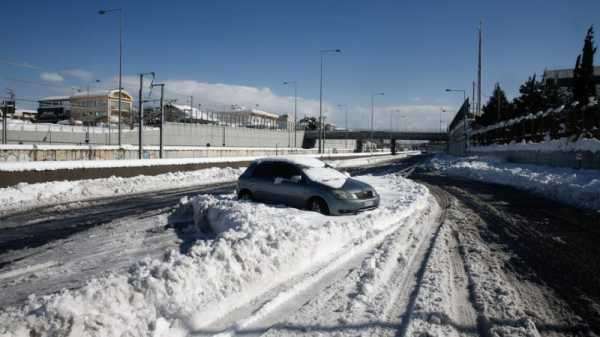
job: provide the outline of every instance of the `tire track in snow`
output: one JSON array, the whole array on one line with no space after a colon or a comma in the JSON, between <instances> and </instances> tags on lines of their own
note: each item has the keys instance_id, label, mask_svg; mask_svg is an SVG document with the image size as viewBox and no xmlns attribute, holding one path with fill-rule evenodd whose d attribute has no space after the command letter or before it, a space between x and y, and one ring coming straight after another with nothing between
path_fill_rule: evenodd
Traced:
<instances>
[{"instance_id":1,"label":"tire track in snow","mask_svg":"<svg viewBox=\"0 0 600 337\"><path fill-rule=\"evenodd\" d=\"M318 334L353 335L394 336L401 326L400 315L395 310L400 299L405 303L416 282L413 276L423 264L424 257L429 250L439 227L432 224L438 223L439 209L436 205L436 210L422 216L416 222L415 231L411 233L398 229L381 240L379 244L369 252L359 265L318 292L302 300L306 303L289 317L266 327L240 330L239 334L255 336L310 335ZM407 308L402 306L402 313Z\"/></svg>"},{"instance_id":2,"label":"tire track in snow","mask_svg":"<svg viewBox=\"0 0 600 337\"><path fill-rule=\"evenodd\" d=\"M370 238L358 245L352 244L340 254L333 259L304 275L289 282L285 285L267 294L268 299L252 303L249 308L244 308L227 316L226 321L216 322L211 329L206 329L197 332L194 336L202 336L216 334L216 336L233 336L237 335L252 336L269 335L275 331L275 335L280 335L283 329L287 331L303 330L303 328L289 326L282 322L282 316L293 315L299 308L315 299L331 298L337 293L336 283L348 284L347 279L356 278L356 271L360 270L366 256L371 256L381 248L391 237L399 239L403 236L411 235L411 231L436 213L435 209L428 208L419 217L389 228ZM220 332L218 327L225 327Z\"/></svg>"}]
</instances>

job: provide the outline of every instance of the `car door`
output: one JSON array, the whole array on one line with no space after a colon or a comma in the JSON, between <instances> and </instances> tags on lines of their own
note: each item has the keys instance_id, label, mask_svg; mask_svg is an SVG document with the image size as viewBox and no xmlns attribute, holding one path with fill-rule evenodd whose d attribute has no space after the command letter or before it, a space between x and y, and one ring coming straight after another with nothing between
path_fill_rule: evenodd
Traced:
<instances>
[{"instance_id":1,"label":"car door","mask_svg":"<svg viewBox=\"0 0 600 337\"><path fill-rule=\"evenodd\" d=\"M304 204L307 197L306 194L307 188L306 183L306 179L299 168L295 165L291 163L282 162L280 163L276 163L273 170L273 175L275 176L273 188L273 194L276 201L295 207L301 208L305 206Z\"/></svg>"},{"instance_id":2,"label":"car door","mask_svg":"<svg viewBox=\"0 0 600 337\"><path fill-rule=\"evenodd\" d=\"M274 179L273 172L273 168L274 162L260 162L255 169L252 176L249 180L250 189L255 199L259 201L268 202L274 202L273 189L273 185Z\"/></svg>"}]
</instances>

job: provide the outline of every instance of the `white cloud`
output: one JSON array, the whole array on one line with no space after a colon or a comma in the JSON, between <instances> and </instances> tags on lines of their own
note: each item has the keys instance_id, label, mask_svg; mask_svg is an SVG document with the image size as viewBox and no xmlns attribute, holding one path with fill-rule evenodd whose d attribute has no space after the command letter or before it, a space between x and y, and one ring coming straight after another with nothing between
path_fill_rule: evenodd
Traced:
<instances>
[{"instance_id":1,"label":"white cloud","mask_svg":"<svg viewBox=\"0 0 600 337\"><path fill-rule=\"evenodd\" d=\"M85 81L90 81L94 75L90 72L82 69L68 69L61 72L64 76L73 77L77 79Z\"/></svg>"},{"instance_id":2,"label":"white cloud","mask_svg":"<svg viewBox=\"0 0 600 337\"><path fill-rule=\"evenodd\" d=\"M233 104L249 107L253 107L258 103L259 109L272 112L279 114L293 114L293 96L281 96L277 95L269 88L262 88L249 86L225 84L221 83L209 83L190 80L167 80L159 82L165 83L165 89L167 98L176 98L180 104L189 104L189 96L194 96L194 104L201 104L206 107L213 109L222 109ZM317 115L319 111L319 101L302 97L298 97L298 109L297 114L299 119L306 115ZM123 79L124 88L132 93L136 93L139 89L139 78L128 76ZM329 104L324 104L324 109L333 109ZM158 90L153 90L153 97L158 95ZM145 88L149 85L148 81L145 85ZM145 92L147 96L147 90Z\"/></svg>"},{"instance_id":3,"label":"white cloud","mask_svg":"<svg viewBox=\"0 0 600 337\"><path fill-rule=\"evenodd\" d=\"M280 114L288 114L293 113L293 96L278 96L270 88L266 88L218 83L209 83L190 80L165 80L157 82L165 83L166 99L176 99L179 104L189 104L189 97L193 95L195 105L199 104L210 109L222 109L234 104L253 107L258 103L260 109ZM440 113L441 109L450 110L447 106L440 105L416 104L406 104L408 105L375 106L375 129L388 129L439 130L440 126ZM370 128L370 106L350 105L348 109L349 128ZM333 122L341 128L345 125L345 109L324 101L323 110L328 122ZM298 97L298 119L306 116L318 116L319 110L319 100ZM134 76L125 76L123 80L123 87L136 97L139 89L139 78ZM144 91L147 97L150 80L145 78ZM151 95L157 99L160 92L156 88ZM450 113L446 112L442 116L442 120L447 120ZM392 124L390 124L390 112L392 112ZM117 83L113 78L112 83Z\"/></svg>"},{"instance_id":4,"label":"white cloud","mask_svg":"<svg viewBox=\"0 0 600 337\"><path fill-rule=\"evenodd\" d=\"M40 78L43 80L53 82L61 82L65 79L59 74L54 72L43 72L40 74Z\"/></svg>"}]
</instances>

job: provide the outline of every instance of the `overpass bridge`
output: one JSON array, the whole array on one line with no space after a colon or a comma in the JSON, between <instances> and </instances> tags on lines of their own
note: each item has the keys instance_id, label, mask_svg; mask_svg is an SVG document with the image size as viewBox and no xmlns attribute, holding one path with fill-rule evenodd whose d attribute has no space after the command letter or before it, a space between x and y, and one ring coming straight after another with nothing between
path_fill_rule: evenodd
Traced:
<instances>
[{"instance_id":1,"label":"overpass bridge","mask_svg":"<svg viewBox=\"0 0 600 337\"><path fill-rule=\"evenodd\" d=\"M343 139L366 140L371 139L380 140L384 139L399 140L418 140L441 141L448 141L448 134L444 132L418 131L380 131L376 130L372 132L368 130L330 130L325 132L325 139ZM318 139L318 130L305 130L305 138L312 139Z\"/></svg>"},{"instance_id":2,"label":"overpass bridge","mask_svg":"<svg viewBox=\"0 0 600 337\"><path fill-rule=\"evenodd\" d=\"M372 132L369 130L329 130L324 132L325 143L329 139L348 139L357 140L357 151L361 150L363 141L371 139L376 140L391 140L391 148L392 152L395 152L396 142L398 140L419 140L437 142L446 142L448 139L448 134L444 132L434 131L389 131L375 130ZM318 139L319 130L305 130L304 139L307 141L314 144Z\"/></svg>"}]
</instances>

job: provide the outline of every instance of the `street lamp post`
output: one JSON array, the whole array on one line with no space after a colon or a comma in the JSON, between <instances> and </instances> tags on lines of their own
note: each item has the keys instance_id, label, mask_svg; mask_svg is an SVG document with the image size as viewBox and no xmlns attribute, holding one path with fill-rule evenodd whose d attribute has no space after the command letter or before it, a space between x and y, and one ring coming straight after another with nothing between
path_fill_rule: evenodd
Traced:
<instances>
[{"instance_id":1,"label":"street lamp post","mask_svg":"<svg viewBox=\"0 0 600 337\"><path fill-rule=\"evenodd\" d=\"M297 132L296 128L297 118L297 81L287 81L283 82L284 85L288 85L293 84L294 88L294 120L293 124L294 132L294 146L296 149L297 145Z\"/></svg>"},{"instance_id":2,"label":"street lamp post","mask_svg":"<svg viewBox=\"0 0 600 337\"><path fill-rule=\"evenodd\" d=\"M345 118L345 148L347 149L348 134L349 130L348 129L348 106L345 104L337 104L338 108L344 108Z\"/></svg>"},{"instance_id":3,"label":"street lamp post","mask_svg":"<svg viewBox=\"0 0 600 337\"><path fill-rule=\"evenodd\" d=\"M385 94L382 92L378 93L376 93L371 95L371 120L370 141L373 142L374 128L374 100L375 96L382 96Z\"/></svg>"},{"instance_id":4,"label":"street lamp post","mask_svg":"<svg viewBox=\"0 0 600 337\"><path fill-rule=\"evenodd\" d=\"M153 71L148 73L139 73L140 78L139 99L138 114L139 122L138 145L138 158L143 160L143 120L144 116L143 111L143 79L144 75L150 75L154 78L155 74Z\"/></svg>"},{"instance_id":5,"label":"street lamp post","mask_svg":"<svg viewBox=\"0 0 600 337\"><path fill-rule=\"evenodd\" d=\"M463 104L465 100L466 102L466 90L460 89L445 89L446 92L462 92L463 94Z\"/></svg>"},{"instance_id":6,"label":"street lamp post","mask_svg":"<svg viewBox=\"0 0 600 337\"><path fill-rule=\"evenodd\" d=\"M341 49L328 49L326 50L320 50L320 61L321 59L320 66L320 89L319 112L319 135L318 139L319 143L318 144L319 146L318 153L323 153L324 149L323 143L324 135L323 119L322 110L323 88L323 67L324 57L326 54L341 53Z\"/></svg>"},{"instance_id":7,"label":"street lamp post","mask_svg":"<svg viewBox=\"0 0 600 337\"><path fill-rule=\"evenodd\" d=\"M152 84L151 87L160 87L161 92L160 101L160 119L159 140L159 158L163 159L164 153L164 131L163 133L164 125L164 106L163 102L164 98L164 88L165 84L163 83L159 83L155 84Z\"/></svg>"},{"instance_id":8,"label":"street lamp post","mask_svg":"<svg viewBox=\"0 0 600 337\"><path fill-rule=\"evenodd\" d=\"M101 10L98 12L101 16L113 12L119 12L119 81L118 88L119 92L118 103L118 145L121 146L122 144L122 126L121 119L122 111L121 113L122 91L122 36L122 8L117 8L115 9ZM112 109L109 106L109 145L110 143L110 132L111 128L110 117ZM133 124L132 122L131 128L133 128Z\"/></svg>"}]
</instances>

